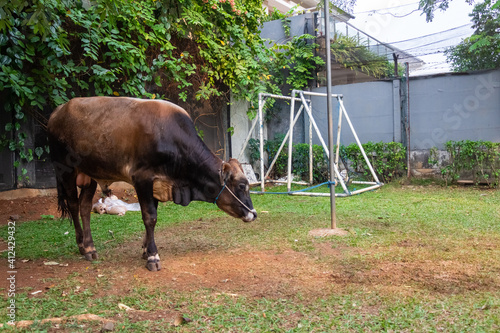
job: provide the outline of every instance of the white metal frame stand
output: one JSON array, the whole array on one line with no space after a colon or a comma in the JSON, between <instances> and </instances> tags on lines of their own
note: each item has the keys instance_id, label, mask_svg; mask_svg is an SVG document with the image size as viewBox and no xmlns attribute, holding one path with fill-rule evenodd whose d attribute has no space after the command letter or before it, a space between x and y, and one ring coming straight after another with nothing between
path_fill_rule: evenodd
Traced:
<instances>
[{"instance_id":1,"label":"white metal frame stand","mask_svg":"<svg viewBox=\"0 0 500 333\"><path fill-rule=\"evenodd\" d=\"M265 193L265 183L278 157L288 140L287 191L293 195L324 196L332 196L328 193L291 192L291 183L296 183L304 185L308 183L300 182L293 182L292 177L293 129L302 112L305 110L309 120L309 184L313 183L312 170L313 166L312 145L312 132L313 126L327 157L330 158L330 150L333 154L333 147L328 148L320 132L312 114L312 104L310 99L306 99L304 95L313 96L320 96L327 97L327 93L321 93L296 90L292 90L292 97L263 93L259 93L259 104L258 115L254 120L238 157L239 160L242 156L250 138L255 129L257 123L259 123L260 155L260 178L261 191ZM336 144L335 160L333 164L333 168L335 175L343 189L345 193L335 193L335 196L349 196L376 189L384 185L379 180L363 148L343 103L343 96L339 94L331 94L331 98L336 98L339 105L338 112L338 122ZM266 173L264 167L264 139L263 116L263 108L267 97L278 99L290 100L290 123L289 128L277 152ZM360 190L350 191L345 182L340 174L338 165L339 161L339 152L342 124L344 116L346 120L358 146L369 169L374 181L352 181L353 184L364 184L369 186ZM295 114L295 101L301 101L301 106Z\"/></svg>"}]
</instances>

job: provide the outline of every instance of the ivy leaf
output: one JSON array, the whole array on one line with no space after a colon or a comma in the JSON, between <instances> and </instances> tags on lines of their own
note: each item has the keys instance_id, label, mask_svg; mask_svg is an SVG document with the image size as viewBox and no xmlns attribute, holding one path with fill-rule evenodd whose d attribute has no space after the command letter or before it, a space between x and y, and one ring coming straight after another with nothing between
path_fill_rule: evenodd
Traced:
<instances>
[{"instance_id":1,"label":"ivy leaf","mask_svg":"<svg viewBox=\"0 0 500 333\"><path fill-rule=\"evenodd\" d=\"M474 44L470 46L469 50L471 51L475 51L476 50L484 47L487 46L491 45L490 40L487 38L479 38Z\"/></svg>"},{"instance_id":2,"label":"ivy leaf","mask_svg":"<svg viewBox=\"0 0 500 333\"><path fill-rule=\"evenodd\" d=\"M38 158L39 159L40 159L44 151L45 150L41 147L36 147L34 151L36 155Z\"/></svg>"},{"instance_id":3,"label":"ivy leaf","mask_svg":"<svg viewBox=\"0 0 500 333\"><path fill-rule=\"evenodd\" d=\"M8 36L2 33L1 35L0 33L0 46L2 46L6 45L9 39L10 38L6 37Z\"/></svg>"},{"instance_id":4,"label":"ivy leaf","mask_svg":"<svg viewBox=\"0 0 500 333\"><path fill-rule=\"evenodd\" d=\"M16 111L15 118L20 120L24 119L24 113L19 111L17 113Z\"/></svg>"},{"instance_id":5,"label":"ivy leaf","mask_svg":"<svg viewBox=\"0 0 500 333\"><path fill-rule=\"evenodd\" d=\"M11 58L5 55L0 55L0 66L6 66L10 64L12 60L11 59Z\"/></svg>"},{"instance_id":6,"label":"ivy leaf","mask_svg":"<svg viewBox=\"0 0 500 333\"><path fill-rule=\"evenodd\" d=\"M156 76L154 80L156 85L160 87L162 86L161 82L161 78L158 74L158 76Z\"/></svg>"}]
</instances>

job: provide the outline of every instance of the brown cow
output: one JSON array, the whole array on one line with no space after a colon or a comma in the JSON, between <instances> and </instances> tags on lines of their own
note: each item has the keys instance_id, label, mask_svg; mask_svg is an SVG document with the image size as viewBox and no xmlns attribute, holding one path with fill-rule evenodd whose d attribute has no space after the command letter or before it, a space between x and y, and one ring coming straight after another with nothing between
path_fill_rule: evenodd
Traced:
<instances>
[{"instance_id":1,"label":"brown cow","mask_svg":"<svg viewBox=\"0 0 500 333\"><path fill-rule=\"evenodd\" d=\"M107 195L111 194L108 187L112 182L123 181L133 184L138 197L146 231L143 243L143 258L147 259L147 268L153 272L162 268L154 239L154 230L157 220L158 201L171 201L185 206L194 200L214 203L225 212L246 222L255 220L257 215L250 198L248 182L238 161L234 159L224 162L212 153L197 134L193 122L185 110L169 102L158 100L145 100L123 97L90 97L85 98L75 98L55 109L48 122L48 134L51 154L57 177L58 204L63 216L71 217L75 226L76 239L80 252L87 260L98 259L90 228L90 214L92 207L92 199L98 183ZM79 223L80 214L83 227Z\"/></svg>"}]
</instances>

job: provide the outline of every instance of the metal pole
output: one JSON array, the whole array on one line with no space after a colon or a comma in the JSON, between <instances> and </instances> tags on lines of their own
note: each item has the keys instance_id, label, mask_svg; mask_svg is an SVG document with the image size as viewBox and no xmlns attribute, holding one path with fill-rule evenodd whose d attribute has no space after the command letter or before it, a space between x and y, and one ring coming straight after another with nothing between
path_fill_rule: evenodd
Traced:
<instances>
[{"instance_id":1,"label":"metal pole","mask_svg":"<svg viewBox=\"0 0 500 333\"><path fill-rule=\"evenodd\" d=\"M313 140L312 127L312 122L310 118L309 119L309 182L312 186L313 182L313 143L312 138ZM312 104L310 104L311 110L312 108Z\"/></svg>"},{"instance_id":2,"label":"metal pole","mask_svg":"<svg viewBox=\"0 0 500 333\"><path fill-rule=\"evenodd\" d=\"M264 162L264 138L263 117L263 108L265 101L263 100L261 95L259 94L258 116L259 120L259 135L260 143L259 147L260 153L260 165L261 187L261 191L263 192L265 191Z\"/></svg>"},{"instance_id":3,"label":"metal pole","mask_svg":"<svg viewBox=\"0 0 500 333\"><path fill-rule=\"evenodd\" d=\"M250 129L239 154L237 158L239 160L241 160L245 150L252 135L259 118L259 116L257 115L252 122L251 128Z\"/></svg>"},{"instance_id":4,"label":"metal pole","mask_svg":"<svg viewBox=\"0 0 500 333\"><path fill-rule=\"evenodd\" d=\"M292 179L291 178L292 161L293 129L292 127L290 128L289 137L288 157L287 176L287 191L291 191L291 187ZM293 126L294 120L295 98L295 96L296 90L292 90L292 97L290 109L290 126Z\"/></svg>"},{"instance_id":5,"label":"metal pole","mask_svg":"<svg viewBox=\"0 0 500 333\"><path fill-rule=\"evenodd\" d=\"M331 95L331 87L332 83L331 72L331 60L330 37L329 10L329 0L324 0L325 32L326 63L327 89L327 101L328 123L329 158L330 174L330 192L331 214L331 228L336 230L336 217L335 194L335 186L333 186L334 178L334 157L333 148L334 144L333 131L333 115Z\"/></svg>"},{"instance_id":6,"label":"metal pole","mask_svg":"<svg viewBox=\"0 0 500 333\"><path fill-rule=\"evenodd\" d=\"M319 129L313 117L312 112L311 105L308 105L303 95L303 92L300 92L299 96L300 96L305 109L308 115L310 120L311 120L317 135L326 154L329 156L329 151L327 146L323 139L323 138ZM324 94L320 95L324 97Z\"/></svg>"},{"instance_id":7,"label":"metal pole","mask_svg":"<svg viewBox=\"0 0 500 333\"><path fill-rule=\"evenodd\" d=\"M338 168L339 159L340 145L341 134L342 120L342 109L340 106L340 99L341 101L342 97L337 97L338 105L338 121L337 136L336 149L335 162Z\"/></svg>"},{"instance_id":8,"label":"metal pole","mask_svg":"<svg viewBox=\"0 0 500 333\"><path fill-rule=\"evenodd\" d=\"M407 107L406 124L407 132L406 130L407 140L407 178L410 179L411 177L410 155L411 151L410 152L411 147L410 142L410 98L409 71L409 63L407 62L405 63L406 71L406 81L407 87L406 91L407 97Z\"/></svg>"}]
</instances>

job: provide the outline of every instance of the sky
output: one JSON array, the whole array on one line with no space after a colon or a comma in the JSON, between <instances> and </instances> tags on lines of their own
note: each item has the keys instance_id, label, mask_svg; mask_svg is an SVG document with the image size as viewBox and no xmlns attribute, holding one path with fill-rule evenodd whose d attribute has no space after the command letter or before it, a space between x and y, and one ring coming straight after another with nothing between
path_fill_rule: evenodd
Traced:
<instances>
[{"instance_id":1,"label":"sky","mask_svg":"<svg viewBox=\"0 0 500 333\"><path fill-rule=\"evenodd\" d=\"M458 44L464 38L470 36L473 32L469 15L473 11L473 6L467 4L465 0L453 0L446 11L437 10L432 22L426 22L426 17L418 8L418 0L357 0L353 13L356 18L349 21L352 25L371 36L383 42L388 43L417 57L425 62L424 66L410 72L411 76L448 72L450 68L442 51L447 47Z\"/></svg>"}]
</instances>

